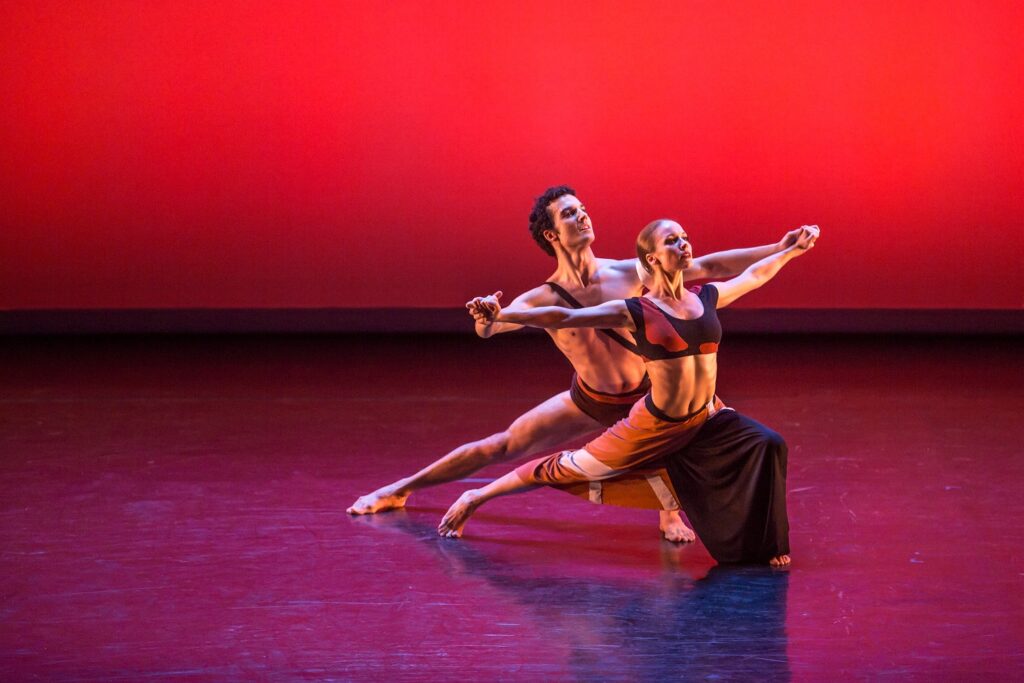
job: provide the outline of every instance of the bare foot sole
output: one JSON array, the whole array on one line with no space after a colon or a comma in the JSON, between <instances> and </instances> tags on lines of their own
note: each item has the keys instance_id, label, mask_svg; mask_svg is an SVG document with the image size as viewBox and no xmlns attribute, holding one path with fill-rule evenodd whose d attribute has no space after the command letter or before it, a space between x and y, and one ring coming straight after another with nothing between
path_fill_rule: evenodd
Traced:
<instances>
[{"instance_id":1,"label":"bare foot sole","mask_svg":"<svg viewBox=\"0 0 1024 683\"><path fill-rule=\"evenodd\" d=\"M461 495L445 514L437 528L439 535L449 538L460 538L464 526L479 504L477 498L478 490L468 490Z\"/></svg>"},{"instance_id":2,"label":"bare foot sole","mask_svg":"<svg viewBox=\"0 0 1024 683\"><path fill-rule=\"evenodd\" d=\"M779 568L788 567L791 563L791 557L788 555L781 555L772 558L769 562L770 567Z\"/></svg>"},{"instance_id":3,"label":"bare foot sole","mask_svg":"<svg viewBox=\"0 0 1024 683\"><path fill-rule=\"evenodd\" d=\"M390 491L385 487L357 499L346 511L353 515L363 515L396 509L403 508L410 494L399 495Z\"/></svg>"},{"instance_id":4,"label":"bare foot sole","mask_svg":"<svg viewBox=\"0 0 1024 683\"><path fill-rule=\"evenodd\" d=\"M677 543L690 543L695 541L696 537L695 532L684 523L678 511L673 510L671 511L662 510L660 513L659 528L663 534L666 540Z\"/></svg>"}]
</instances>

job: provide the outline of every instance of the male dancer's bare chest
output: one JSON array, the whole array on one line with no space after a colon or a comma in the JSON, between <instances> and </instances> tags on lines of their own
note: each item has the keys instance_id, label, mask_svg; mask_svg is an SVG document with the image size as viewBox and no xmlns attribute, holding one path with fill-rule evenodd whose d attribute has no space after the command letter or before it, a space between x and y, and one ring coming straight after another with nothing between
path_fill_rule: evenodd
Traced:
<instances>
[{"instance_id":1,"label":"male dancer's bare chest","mask_svg":"<svg viewBox=\"0 0 1024 683\"><path fill-rule=\"evenodd\" d=\"M580 286L579 282L567 282L554 279L549 281L570 296L566 297L560 292L552 292L553 297L551 305L575 307L587 307L599 305L608 302L638 296L642 293L642 289L636 282L620 277L615 277L602 274L594 278L586 285Z\"/></svg>"},{"instance_id":2,"label":"male dancer's bare chest","mask_svg":"<svg viewBox=\"0 0 1024 683\"><path fill-rule=\"evenodd\" d=\"M570 363L577 374L590 386L599 391L607 393L619 393L636 387L642 380L646 373L643 359L625 348L600 330L589 328L547 330L557 347ZM625 330L618 330L620 334L630 335Z\"/></svg>"},{"instance_id":3,"label":"male dancer's bare chest","mask_svg":"<svg viewBox=\"0 0 1024 683\"><path fill-rule=\"evenodd\" d=\"M547 330L556 345L581 377L596 389L612 393L635 387L645 375L643 360L610 336L604 331L592 328L564 328ZM606 281L593 283L586 287L564 288L573 301L560 301L557 305L576 307L592 306L640 294L639 287ZM615 331L620 338L630 339L630 332L620 329Z\"/></svg>"}]
</instances>

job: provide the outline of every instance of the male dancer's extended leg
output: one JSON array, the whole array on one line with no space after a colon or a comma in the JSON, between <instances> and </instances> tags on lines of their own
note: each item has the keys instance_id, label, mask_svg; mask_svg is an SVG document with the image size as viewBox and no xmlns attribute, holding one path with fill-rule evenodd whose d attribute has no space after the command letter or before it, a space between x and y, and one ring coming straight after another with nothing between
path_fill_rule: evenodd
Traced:
<instances>
[{"instance_id":1,"label":"male dancer's extended leg","mask_svg":"<svg viewBox=\"0 0 1024 683\"><path fill-rule=\"evenodd\" d=\"M542 452L548 452L567 442L604 429L603 425L581 411L571 400L569 392L565 391L547 400L518 417L507 429L480 440L462 445L413 475L396 481L361 497L346 511L351 514L369 514L403 507L410 494L416 490L461 479L489 465L516 460Z\"/></svg>"}]
</instances>

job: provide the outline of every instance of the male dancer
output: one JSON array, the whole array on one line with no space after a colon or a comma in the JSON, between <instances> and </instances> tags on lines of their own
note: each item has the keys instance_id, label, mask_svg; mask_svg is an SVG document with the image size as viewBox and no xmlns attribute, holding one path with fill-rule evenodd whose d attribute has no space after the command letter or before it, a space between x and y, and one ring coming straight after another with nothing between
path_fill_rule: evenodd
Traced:
<instances>
[{"instance_id":1,"label":"male dancer","mask_svg":"<svg viewBox=\"0 0 1024 683\"><path fill-rule=\"evenodd\" d=\"M583 328L546 330L576 371L570 388L524 413L503 431L459 447L413 475L398 480L360 498L346 511L353 515L370 514L404 506L409 495L416 490L461 479L488 465L519 460L538 453L552 452L565 443L598 432L627 416L632 405L646 394L650 386L642 359L631 350L632 343L618 331ZM578 308L641 295L643 284L636 259L618 260L596 258L591 248L595 236L591 219L572 187L557 185L538 197L530 216L530 233L539 246L557 261L556 269L546 283L519 296L503 309L512 312L541 306L566 305ZM713 253L697 259L684 272L685 281L730 278L761 259L791 246L801 234L800 227L785 234L777 244ZM690 543L696 536L682 521L677 510L662 510L659 527L669 541ZM475 315L475 332L482 338L522 328L517 324L494 322ZM466 303L472 312L480 298Z\"/></svg>"}]
</instances>

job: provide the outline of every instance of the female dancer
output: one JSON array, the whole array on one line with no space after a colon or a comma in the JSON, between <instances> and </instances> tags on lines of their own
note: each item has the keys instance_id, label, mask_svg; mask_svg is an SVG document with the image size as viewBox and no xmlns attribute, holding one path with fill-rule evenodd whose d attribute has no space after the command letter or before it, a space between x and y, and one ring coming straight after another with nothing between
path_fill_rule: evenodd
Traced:
<instances>
[{"instance_id":1,"label":"female dancer","mask_svg":"<svg viewBox=\"0 0 1024 683\"><path fill-rule=\"evenodd\" d=\"M722 335L716 311L770 280L786 263L812 248L818 236L817 226L807 226L794 246L756 262L735 279L686 290L681 273L694 259L687 235L678 223L660 219L643 228L637 239L638 260L652 278L648 295L577 309L549 306L512 313L502 312L496 296L475 299L467 304L475 318L547 328L626 328L632 332L651 379L651 392L634 406L629 415L578 451L559 453L527 463L481 489L466 491L449 509L437 529L442 536L458 537L474 510L492 498L546 485L562 488L614 478L670 454L682 453L709 419L727 409L715 395L718 345ZM701 518L723 511L732 522L712 531L733 537L727 561L762 561L767 558L774 567L788 564L788 522L785 511L785 446L781 450L782 462L745 463L732 458L710 464L715 471L700 472L701 463L687 462L680 467L669 463L671 481L683 481L687 499L698 503L685 509L699 534L701 525L690 514L694 509ZM758 527L753 544L737 526ZM701 534L710 551L720 538L711 543ZM721 473L722 465L736 472Z\"/></svg>"}]
</instances>

